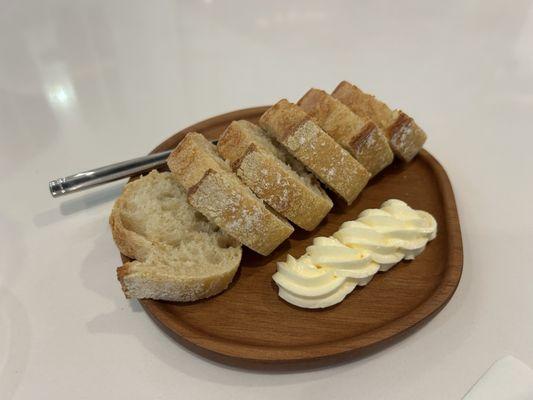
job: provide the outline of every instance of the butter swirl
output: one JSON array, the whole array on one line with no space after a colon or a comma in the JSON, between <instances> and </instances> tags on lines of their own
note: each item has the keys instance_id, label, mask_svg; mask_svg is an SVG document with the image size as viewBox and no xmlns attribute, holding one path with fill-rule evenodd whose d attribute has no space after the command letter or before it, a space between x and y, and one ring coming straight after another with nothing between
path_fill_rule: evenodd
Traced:
<instances>
[{"instance_id":1,"label":"butter swirl","mask_svg":"<svg viewBox=\"0 0 533 400\"><path fill-rule=\"evenodd\" d=\"M339 230L333 236L347 246L362 251L368 251L373 261L380 264L380 271L386 271L403 259L412 260L424 250L428 241L436 238L437 224L433 216L424 211L414 210L403 201L392 199L383 203L380 209L369 209L362 212L356 221L344 222Z\"/></svg>"},{"instance_id":2,"label":"butter swirl","mask_svg":"<svg viewBox=\"0 0 533 400\"><path fill-rule=\"evenodd\" d=\"M279 296L286 301L299 307L306 308L325 308L340 302L357 286L357 280L336 275L332 270L324 268L319 268L311 263L309 256L305 255L298 259L296 259L289 254L286 262L278 262L278 271L273 275L273 279L279 288Z\"/></svg>"},{"instance_id":3,"label":"butter swirl","mask_svg":"<svg viewBox=\"0 0 533 400\"><path fill-rule=\"evenodd\" d=\"M357 220L343 223L338 231L331 237L316 237L303 256L297 259L289 255L286 262L278 262L278 271L272 276L279 289L279 296L289 303L305 308L324 308L339 303L357 286L365 286L378 271L386 271L403 259L412 260L425 249L427 242L435 238L437 233L437 222L428 212L412 209L403 201L392 199L383 203L380 209L369 209L360 213Z\"/></svg>"},{"instance_id":4,"label":"butter swirl","mask_svg":"<svg viewBox=\"0 0 533 400\"><path fill-rule=\"evenodd\" d=\"M336 239L331 237L318 237L314 239L313 244L306 249L307 254L309 254L312 264L324 268L332 270L338 276L348 277L357 279L359 285L366 285L379 269L379 265L372 260L368 252L348 247L343 244Z\"/></svg>"}]
</instances>

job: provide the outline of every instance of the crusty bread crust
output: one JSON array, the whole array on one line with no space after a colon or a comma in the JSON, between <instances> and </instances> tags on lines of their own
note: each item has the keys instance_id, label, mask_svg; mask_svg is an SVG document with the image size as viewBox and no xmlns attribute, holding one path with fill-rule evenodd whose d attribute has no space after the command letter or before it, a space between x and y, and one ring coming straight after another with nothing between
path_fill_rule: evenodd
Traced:
<instances>
[{"instance_id":1,"label":"crusty bread crust","mask_svg":"<svg viewBox=\"0 0 533 400\"><path fill-rule=\"evenodd\" d=\"M344 104L357 114L371 120L377 124L380 128L384 130L394 122L395 118L392 111L387 105L376 98L372 95L365 93L354 85L346 81L342 81L335 89L332 93L332 96Z\"/></svg>"},{"instance_id":2,"label":"crusty bread crust","mask_svg":"<svg viewBox=\"0 0 533 400\"><path fill-rule=\"evenodd\" d=\"M390 164L393 160L393 154L386 138L376 124L370 120L354 113L345 105L322 90L316 89L311 89L299 100L298 105L314 119L320 127L342 146L374 176Z\"/></svg>"},{"instance_id":3,"label":"crusty bread crust","mask_svg":"<svg viewBox=\"0 0 533 400\"><path fill-rule=\"evenodd\" d=\"M279 161L263 151L259 150L255 145L251 144L245 155L234 164L237 175L263 200L281 214L302 228L309 231L313 230L329 212L333 204L325 193L315 192L307 187L296 177L291 175L289 171L277 164Z\"/></svg>"},{"instance_id":4,"label":"crusty bread crust","mask_svg":"<svg viewBox=\"0 0 533 400\"><path fill-rule=\"evenodd\" d=\"M117 278L121 285L122 290L126 298L131 298L128 288L125 282L125 278L128 274L129 263L127 263L122 266L117 268L116 272L117 274Z\"/></svg>"},{"instance_id":5,"label":"crusty bread crust","mask_svg":"<svg viewBox=\"0 0 533 400\"><path fill-rule=\"evenodd\" d=\"M392 148L399 158L406 162L411 161L418 153L425 143L427 137L424 131L417 125L413 119L401 111L396 111L397 116L393 124L387 128L386 133L390 141L391 148Z\"/></svg>"},{"instance_id":6,"label":"crusty bread crust","mask_svg":"<svg viewBox=\"0 0 533 400\"><path fill-rule=\"evenodd\" d=\"M228 125L220 137L217 144L217 149L222 158L228 162L233 170L235 169L233 164L242 157L248 149L252 141L246 133L243 124L244 121L234 121ZM247 123L252 124L247 121Z\"/></svg>"},{"instance_id":7,"label":"crusty bread crust","mask_svg":"<svg viewBox=\"0 0 533 400\"><path fill-rule=\"evenodd\" d=\"M346 81L342 81L333 92L332 96L344 104L355 113L371 120L384 132L395 155L399 158L406 162L410 161L419 152L426 140L426 134L414 121L411 117L399 110L393 111L384 103L380 101L373 96L365 93L355 86Z\"/></svg>"},{"instance_id":8,"label":"crusty bread crust","mask_svg":"<svg viewBox=\"0 0 533 400\"><path fill-rule=\"evenodd\" d=\"M147 259L151 242L141 235L125 227L121 215L121 211L125 206L124 204L126 199L130 194L131 186L126 185L122 194L115 202L109 220L111 230L115 243L122 254L130 258Z\"/></svg>"},{"instance_id":9,"label":"crusty bread crust","mask_svg":"<svg viewBox=\"0 0 533 400\"><path fill-rule=\"evenodd\" d=\"M222 171L208 170L202 179L188 191L188 200L190 204L227 233L241 242L248 247L262 255L268 255L286 239L290 236L294 229L289 223L269 210L250 190L231 175Z\"/></svg>"},{"instance_id":10,"label":"crusty bread crust","mask_svg":"<svg viewBox=\"0 0 533 400\"><path fill-rule=\"evenodd\" d=\"M222 157L231 162L231 167L239 177L257 196L263 200L275 210L305 230L313 230L327 214L333 205L326 193L322 190L316 181L306 184L298 174L272 153L261 146L259 142L247 129L254 129L261 132L260 128L250 123L245 124L241 121L234 121L228 127L219 140L217 148ZM312 188L308 185L316 185Z\"/></svg>"},{"instance_id":11,"label":"crusty bread crust","mask_svg":"<svg viewBox=\"0 0 533 400\"><path fill-rule=\"evenodd\" d=\"M216 147L211 143L207 141L203 135L195 132L189 132L182 140L169 156L167 160L167 164L169 168L174 174L179 183L187 190L200 181L208 169L219 171L231 171L230 167L221 159L216 154Z\"/></svg>"},{"instance_id":12,"label":"crusty bread crust","mask_svg":"<svg viewBox=\"0 0 533 400\"><path fill-rule=\"evenodd\" d=\"M141 271L136 271L136 267L142 263L134 261L117 268L117 277L120 283L126 298L149 298L161 300L180 302L188 302L211 297L220 293L226 289L230 285L237 270L236 266L234 270L226 271L216 276L204 278L196 277L177 277L162 271L158 271L156 266L148 273Z\"/></svg>"},{"instance_id":13,"label":"crusty bread crust","mask_svg":"<svg viewBox=\"0 0 533 400\"><path fill-rule=\"evenodd\" d=\"M260 118L260 126L279 142L297 159L301 162L321 181L332 190L342 197L349 205L366 185L370 177L370 173L332 138L327 134L298 106L283 99L266 111Z\"/></svg>"}]
</instances>

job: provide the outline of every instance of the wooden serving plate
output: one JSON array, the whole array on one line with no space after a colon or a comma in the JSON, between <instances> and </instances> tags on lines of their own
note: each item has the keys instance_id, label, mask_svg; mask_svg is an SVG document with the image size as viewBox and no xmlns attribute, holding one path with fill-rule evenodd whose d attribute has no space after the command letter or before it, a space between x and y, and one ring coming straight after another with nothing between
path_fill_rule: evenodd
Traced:
<instances>
[{"instance_id":1,"label":"wooden serving plate","mask_svg":"<svg viewBox=\"0 0 533 400\"><path fill-rule=\"evenodd\" d=\"M463 259L461 233L452 188L445 171L435 158L423 150L410 164L394 163L370 182L355 202L348 207L337 201L333 210L313 233L296 229L293 235L268 257L263 257L245 248L240 269L229 289L212 298L191 303L177 303L149 300L140 301L146 312L180 343L200 354L217 361L248 368L307 368L348 359L362 352L380 348L439 311L452 296L460 280ZM271 277L276 270L276 262L286 259L288 253L297 257L303 254L315 237L332 235L344 221L354 220L363 209L378 208L382 202L391 198L404 199L412 208L429 211L438 221L438 235L414 261L403 261L386 273L379 273L365 288L356 288L341 304L322 310L308 310L295 307L280 299ZM199 131L211 140L217 138L232 120L245 119L256 122L267 106L237 111L212 118L189 127L171 137L152 151L157 152L174 148L188 131Z\"/></svg>"}]
</instances>

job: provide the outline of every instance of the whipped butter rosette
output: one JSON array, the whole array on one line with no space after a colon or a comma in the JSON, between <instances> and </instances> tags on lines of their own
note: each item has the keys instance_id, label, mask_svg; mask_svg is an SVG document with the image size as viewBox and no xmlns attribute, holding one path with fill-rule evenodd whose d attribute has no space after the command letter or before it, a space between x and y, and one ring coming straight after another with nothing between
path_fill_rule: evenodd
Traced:
<instances>
[{"instance_id":1,"label":"whipped butter rosette","mask_svg":"<svg viewBox=\"0 0 533 400\"><path fill-rule=\"evenodd\" d=\"M413 209L401 200L392 199L384 202L379 209L369 209L360 213L357 220L343 223L338 231L331 237L316 237L303 256L297 259L289 255L286 262L278 262L278 269L273 278L279 288L279 296L289 303L305 308L324 308L339 303L357 286L365 286L378 271L387 271L403 259L412 260L424 250L428 242L436 237L437 223L433 216L424 211Z\"/></svg>"},{"instance_id":2,"label":"whipped butter rosette","mask_svg":"<svg viewBox=\"0 0 533 400\"><path fill-rule=\"evenodd\" d=\"M339 303L356 287L357 283L356 279L336 275L333 270L318 267L310 262L309 256L305 255L298 259L288 255L287 262L278 262L278 271L273 275L273 279L279 287L279 296L286 301L299 307L306 308L324 308Z\"/></svg>"}]
</instances>

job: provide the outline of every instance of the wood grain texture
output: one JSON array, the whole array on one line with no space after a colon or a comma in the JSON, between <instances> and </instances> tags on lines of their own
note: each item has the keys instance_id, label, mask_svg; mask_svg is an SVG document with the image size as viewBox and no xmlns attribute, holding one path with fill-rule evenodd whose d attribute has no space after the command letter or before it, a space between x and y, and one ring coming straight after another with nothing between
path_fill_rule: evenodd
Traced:
<instances>
[{"instance_id":1,"label":"wood grain texture","mask_svg":"<svg viewBox=\"0 0 533 400\"><path fill-rule=\"evenodd\" d=\"M427 151L423 150L410 164L395 162L373 179L354 203L348 207L338 200L332 211L313 232L296 229L295 233L268 257L263 257L245 249L240 269L228 290L213 298L191 303L173 303L150 300L140 300L144 308L153 319L179 342L188 348L212 360L246 368L273 369L291 369L310 368L331 363L344 361L380 348L404 336L408 331L440 310L452 296L459 282L462 270L463 257L461 233L452 187L442 166ZM378 274L365 288L357 288L342 303L324 310L306 310L295 307L280 299L271 277L276 270L276 261L285 260L287 253L297 257L303 254L315 236L328 236L335 232L344 221L353 220L363 209L379 207L382 202L392 197L406 201L412 208L429 211L438 221L438 235L414 261L403 261L388 272ZM212 139L217 138L232 120L245 119L255 122L267 107L258 107L221 115L196 124L176 134L157 147L154 152L171 149L177 145L186 132L197 131Z\"/></svg>"}]
</instances>

